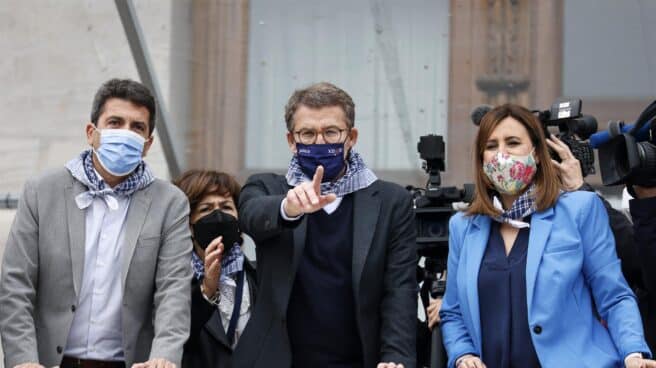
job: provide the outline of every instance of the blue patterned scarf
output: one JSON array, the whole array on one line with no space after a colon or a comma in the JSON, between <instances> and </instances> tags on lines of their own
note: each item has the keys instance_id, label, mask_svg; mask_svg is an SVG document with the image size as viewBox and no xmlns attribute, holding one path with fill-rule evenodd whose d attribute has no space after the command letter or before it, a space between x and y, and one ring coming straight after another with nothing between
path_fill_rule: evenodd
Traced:
<instances>
[{"instance_id":1,"label":"blue patterned scarf","mask_svg":"<svg viewBox=\"0 0 656 368\"><path fill-rule=\"evenodd\" d=\"M333 193L337 196L341 197L367 187L377 180L376 176L365 164L359 153L351 149L347 161L347 168L345 174L334 182L329 182L321 183L321 195ZM290 186L294 187L304 182L313 180L309 178L302 172L296 156L292 156L286 176L287 182Z\"/></svg>"},{"instance_id":2,"label":"blue patterned scarf","mask_svg":"<svg viewBox=\"0 0 656 368\"><path fill-rule=\"evenodd\" d=\"M114 188L110 188L101 177L97 175L93 165L92 154L93 150L89 149L84 151L77 157L68 162L65 166L69 171L73 177L87 187L88 191L82 193L76 196L75 200L77 205L81 209L85 209L90 205L95 197L103 198L110 210L115 210L119 207L115 196L129 196L133 193L146 187L154 181L154 177L146 163L143 160L132 173L127 178Z\"/></svg>"},{"instance_id":3,"label":"blue patterned scarf","mask_svg":"<svg viewBox=\"0 0 656 368\"><path fill-rule=\"evenodd\" d=\"M492 217L495 221L502 223L507 223L516 228L521 228L530 227L529 223L522 221L522 219L531 215L536 211L535 198L535 184L531 184L529 188L514 201L510 209L506 210L503 209L501 202L497 196L494 196L493 201L496 208L502 211L502 214L498 216Z\"/></svg>"},{"instance_id":4,"label":"blue patterned scarf","mask_svg":"<svg viewBox=\"0 0 656 368\"><path fill-rule=\"evenodd\" d=\"M234 279L237 273L243 270L245 257L240 245L236 242L228 254L222 257L221 264L221 272L220 277L221 281L225 281L229 279ZM204 261L194 252L192 252L192 258L191 263L195 278L200 281L204 278Z\"/></svg>"}]
</instances>

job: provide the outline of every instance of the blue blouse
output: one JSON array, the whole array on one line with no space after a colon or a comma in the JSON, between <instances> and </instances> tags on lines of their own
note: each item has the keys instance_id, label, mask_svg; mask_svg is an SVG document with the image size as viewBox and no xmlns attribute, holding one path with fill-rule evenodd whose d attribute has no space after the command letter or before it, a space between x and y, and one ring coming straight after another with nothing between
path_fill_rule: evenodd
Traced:
<instances>
[{"instance_id":1,"label":"blue blouse","mask_svg":"<svg viewBox=\"0 0 656 368\"><path fill-rule=\"evenodd\" d=\"M479 271L478 284L482 341L482 359L488 368L502 368L519 367L526 368L541 367L532 341L528 323L526 287L526 264L529 234L529 228L521 228L509 253L506 257L504 242L500 232L500 224L493 221L488 242Z\"/></svg>"}]
</instances>

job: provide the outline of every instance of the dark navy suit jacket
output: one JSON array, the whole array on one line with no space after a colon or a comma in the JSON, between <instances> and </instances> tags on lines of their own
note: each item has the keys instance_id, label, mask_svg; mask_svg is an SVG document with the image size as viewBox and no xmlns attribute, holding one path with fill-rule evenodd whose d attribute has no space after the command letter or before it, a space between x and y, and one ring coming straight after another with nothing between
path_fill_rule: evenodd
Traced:
<instances>
[{"instance_id":1,"label":"dark navy suit jacket","mask_svg":"<svg viewBox=\"0 0 656 368\"><path fill-rule=\"evenodd\" d=\"M353 194L353 235L352 278L357 326L361 339L365 367L375 367L378 362L393 362L403 364L405 368L414 368L416 364L416 329L417 299L415 225L410 193L398 185L379 180ZM257 174L248 179L241 192L239 210L241 228L255 240L258 271L258 300L249 323L256 332L252 355L245 366L262 367L291 367L291 352L286 323L287 310L290 294L306 239L306 218L291 222L284 220L280 214L281 202L290 188L283 176L272 174ZM341 301L335 300L335 308L339 308Z\"/></svg>"}]
</instances>

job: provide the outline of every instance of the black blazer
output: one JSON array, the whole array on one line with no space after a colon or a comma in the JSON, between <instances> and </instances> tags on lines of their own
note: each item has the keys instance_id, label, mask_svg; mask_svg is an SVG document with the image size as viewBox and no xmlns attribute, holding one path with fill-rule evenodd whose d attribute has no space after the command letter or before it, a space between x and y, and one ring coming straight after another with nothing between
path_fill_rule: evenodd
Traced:
<instances>
[{"instance_id":1,"label":"black blazer","mask_svg":"<svg viewBox=\"0 0 656 368\"><path fill-rule=\"evenodd\" d=\"M248 284L251 303L251 317L236 346L234 352L231 346L222 325L218 309L205 300L200 290L200 282L193 278L192 286L191 325L189 338L184 347L182 362L182 368L204 368L208 367L217 368L243 367L242 360L245 354L244 345L248 345L248 331L251 323L257 290L256 273L254 266L250 262L244 261L245 279Z\"/></svg>"},{"instance_id":2,"label":"black blazer","mask_svg":"<svg viewBox=\"0 0 656 368\"><path fill-rule=\"evenodd\" d=\"M640 305L641 309L647 342L653 354L656 350L656 269L654 265L656 262L656 197L651 198L637 199L630 200L629 204L634 226L635 236L635 241L637 245L643 280L646 292L642 296Z\"/></svg>"},{"instance_id":3,"label":"black blazer","mask_svg":"<svg viewBox=\"0 0 656 368\"><path fill-rule=\"evenodd\" d=\"M415 225L410 194L398 185L378 180L368 187L353 193L353 219L354 223L352 267L357 326L363 347L364 367L375 367L379 361L402 363L407 368L415 368L417 299ZM296 272L305 245L306 233L306 218L291 222L284 221L280 214L281 202L290 188L284 177L273 174L257 174L248 179L241 192L239 210L241 228L255 240L258 266L258 301L251 319L252 334L249 338L248 359L242 367L290 367L292 361L286 321L288 303Z\"/></svg>"}]
</instances>

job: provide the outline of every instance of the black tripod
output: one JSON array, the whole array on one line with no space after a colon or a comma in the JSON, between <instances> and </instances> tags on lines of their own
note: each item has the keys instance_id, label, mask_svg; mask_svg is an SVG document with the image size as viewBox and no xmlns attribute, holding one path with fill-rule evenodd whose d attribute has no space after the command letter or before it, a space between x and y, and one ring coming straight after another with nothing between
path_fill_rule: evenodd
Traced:
<instances>
[{"instance_id":1,"label":"black tripod","mask_svg":"<svg viewBox=\"0 0 656 368\"><path fill-rule=\"evenodd\" d=\"M443 297L445 292L446 282L444 276L446 269L446 260L429 256L425 258L425 264L422 273L423 284L420 291L420 295L425 309L429 306L429 296L434 299ZM430 355L430 368L441 368L446 367L447 361L446 353L442 341L442 335L438 322L433 328L431 332Z\"/></svg>"}]
</instances>

